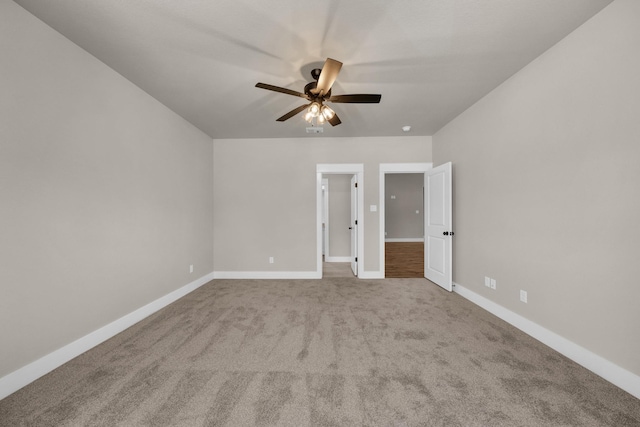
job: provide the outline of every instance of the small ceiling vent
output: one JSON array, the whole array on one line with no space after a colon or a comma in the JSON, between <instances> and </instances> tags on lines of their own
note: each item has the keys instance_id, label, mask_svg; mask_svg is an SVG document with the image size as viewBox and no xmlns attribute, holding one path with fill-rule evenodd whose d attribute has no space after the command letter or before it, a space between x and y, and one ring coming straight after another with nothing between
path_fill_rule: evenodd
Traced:
<instances>
[{"instance_id":1,"label":"small ceiling vent","mask_svg":"<svg viewBox=\"0 0 640 427\"><path fill-rule=\"evenodd\" d=\"M318 134L323 133L323 127L306 127L306 133L311 134Z\"/></svg>"}]
</instances>

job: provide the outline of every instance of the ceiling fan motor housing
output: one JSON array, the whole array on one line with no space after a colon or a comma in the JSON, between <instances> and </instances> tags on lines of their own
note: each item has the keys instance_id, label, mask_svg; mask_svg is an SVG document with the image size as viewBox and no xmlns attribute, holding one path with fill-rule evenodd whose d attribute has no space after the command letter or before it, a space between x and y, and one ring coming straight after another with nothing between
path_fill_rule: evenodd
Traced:
<instances>
[{"instance_id":1,"label":"ceiling fan motor housing","mask_svg":"<svg viewBox=\"0 0 640 427\"><path fill-rule=\"evenodd\" d=\"M324 99L329 98L331 95L331 89L325 94L321 96L318 96L321 94L315 94L311 92L311 91L317 87L317 81L313 81L305 85L304 89L304 93L311 99L314 100L319 99L317 98Z\"/></svg>"}]
</instances>

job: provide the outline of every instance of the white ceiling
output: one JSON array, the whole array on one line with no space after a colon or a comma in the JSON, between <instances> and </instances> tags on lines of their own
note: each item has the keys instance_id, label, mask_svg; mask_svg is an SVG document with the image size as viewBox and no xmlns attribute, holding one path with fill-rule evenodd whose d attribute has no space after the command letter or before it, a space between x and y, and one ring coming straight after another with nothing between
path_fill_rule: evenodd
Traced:
<instances>
[{"instance_id":1,"label":"white ceiling","mask_svg":"<svg viewBox=\"0 0 640 427\"><path fill-rule=\"evenodd\" d=\"M321 1L299 0L14 0L20 5L137 85L213 138L298 137L306 135L302 114L282 123L275 119L305 102L300 98L254 88L255 83L262 82L301 91L310 78L309 70L321 66L327 56L342 61L344 65L333 88L333 94L381 93L381 104L332 104L343 123L335 128L326 123L323 136L432 135L449 121L606 6L613 0L329 0ZM403 134L402 125L412 125L411 133Z\"/></svg>"}]
</instances>

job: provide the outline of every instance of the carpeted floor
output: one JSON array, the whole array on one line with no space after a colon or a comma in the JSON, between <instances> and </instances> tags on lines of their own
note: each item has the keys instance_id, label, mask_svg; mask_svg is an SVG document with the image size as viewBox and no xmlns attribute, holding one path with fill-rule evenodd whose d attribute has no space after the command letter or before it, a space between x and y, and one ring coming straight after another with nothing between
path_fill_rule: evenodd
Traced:
<instances>
[{"instance_id":1,"label":"carpeted floor","mask_svg":"<svg viewBox=\"0 0 640 427\"><path fill-rule=\"evenodd\" d=\"M163 426L271 426L640 426L640 401L619 389L462 298L443 290L423 279L359 280L351 277L327 277L322 280L215 280L110 340L84 354L0 402L1 426Z\"/></svg>"}]
</instances>

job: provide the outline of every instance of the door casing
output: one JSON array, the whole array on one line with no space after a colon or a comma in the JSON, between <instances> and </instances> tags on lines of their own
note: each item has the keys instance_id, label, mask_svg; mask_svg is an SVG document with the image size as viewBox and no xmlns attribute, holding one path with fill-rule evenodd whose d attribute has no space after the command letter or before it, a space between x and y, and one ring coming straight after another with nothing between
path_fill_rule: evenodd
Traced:
<instances>
[{"instance_id":1,"label":"door casing","mask_svg":"<svg viewBox=\"0 0 640 427\"><path fill-rule=\"evenodd\" d=\"M322 223L324 224L323 231L323 240L322 251L325 258L328 256L329 250L329 213L329 183L328 179L322 179L322 183L321 188L323 197L322 198Z\"/></svg>"}]
</instances>

